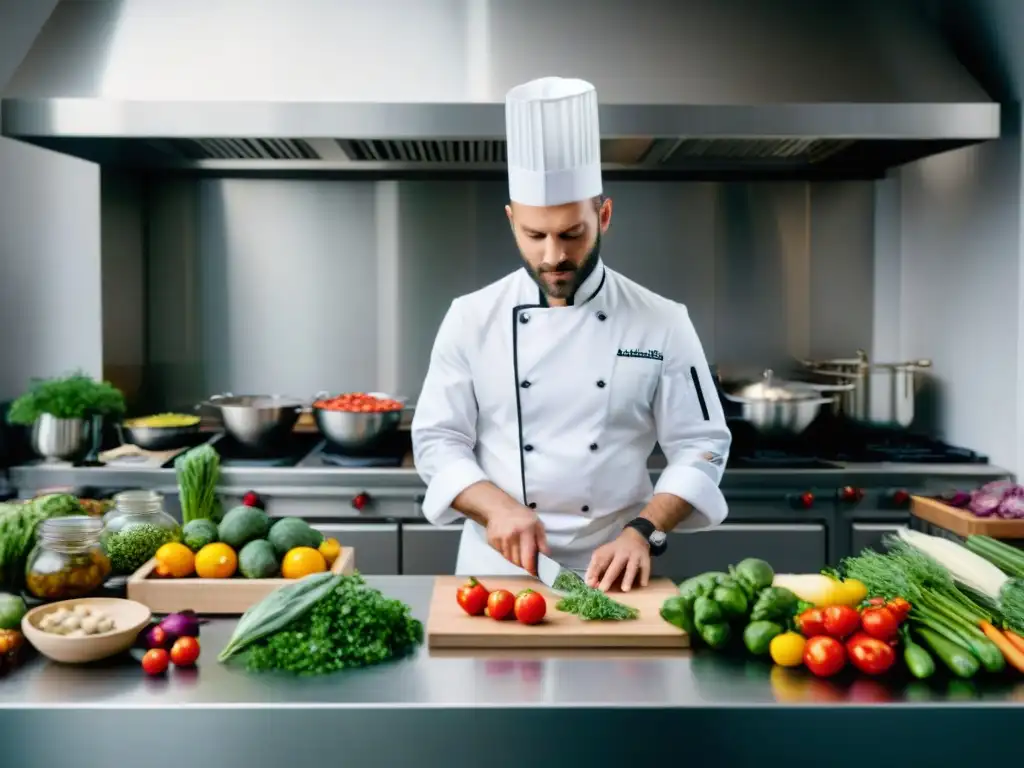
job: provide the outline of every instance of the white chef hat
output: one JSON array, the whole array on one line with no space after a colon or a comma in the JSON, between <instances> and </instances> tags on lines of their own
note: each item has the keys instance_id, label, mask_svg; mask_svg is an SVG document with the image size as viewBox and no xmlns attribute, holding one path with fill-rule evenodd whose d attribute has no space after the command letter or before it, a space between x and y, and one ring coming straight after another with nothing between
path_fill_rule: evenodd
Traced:
<instances>
[{"instance_id":1,"label":"white chef hat","mask_svg":"<svg viewBox=\"0 0 1024 768\"><path fill-rule=\"evenodd\" d=\"M506 96L506 122L509 190L511 201L533 206L551 206L589 199L603 193L602 185L597 93L593 84L580 79L545 77L513 87Z\"/></svg>"}]
</instances>

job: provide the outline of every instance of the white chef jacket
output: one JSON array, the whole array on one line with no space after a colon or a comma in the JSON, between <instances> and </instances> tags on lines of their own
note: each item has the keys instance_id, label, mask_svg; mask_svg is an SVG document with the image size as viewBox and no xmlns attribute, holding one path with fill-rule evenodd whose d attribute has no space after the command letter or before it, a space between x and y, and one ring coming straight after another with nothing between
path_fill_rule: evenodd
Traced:
<instances>
[{"instance_id":1,"label":"white chef jacket","mask_svg":"<svg viewBox=\"0 0 1024 768\"><path fill-rule=\"evenodd\" d=\"M462 490L485 479L536 511L546 530L553 557L568 568L585 569L595 548L615 538L657 492L674 494L695 508L679 528L694 530L712 527L726 519L727 507L719 485L732 441L702 347L684 306L655 294L598 262L580 287L572 306L551 307L525 268L452 303L440 327L411 426L416 469L427 484L422 512L430 522L443 526L460 516L450 505ZM456 573L482 576L524 573L487 544L484 528L466 519L460 543ZM653 487L647 461L657 441L669 463Z\"/></svg>"}]
</instances>

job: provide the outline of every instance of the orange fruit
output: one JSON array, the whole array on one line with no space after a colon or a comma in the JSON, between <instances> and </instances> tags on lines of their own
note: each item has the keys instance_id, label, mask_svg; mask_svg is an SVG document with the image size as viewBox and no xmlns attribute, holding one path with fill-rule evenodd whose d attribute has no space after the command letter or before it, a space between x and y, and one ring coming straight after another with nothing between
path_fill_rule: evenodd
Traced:
<instances>
[{"instance_id":1,"label":"orange fruit","mask_svg":"<svg viewBox=\"0 0 1024 768\"><path fill-rule=\"evenodd\" d=\"M327 538L319 545L318 550L323 556L328 567L331 567L339 556L341 551L341 546L337 540L332 538Z\"/></svg>"},{"instance_id":2,"label":"orange fruit","mask_svg":"<svg viewBox=\"0 0 1024 768\"><path fill-rule=\"evenodd\" d=\"M282 562L281 569L282 576L287 579L299 579L311 574L326 571L327 565L324 556L316 549L309 547L297 547L287 552Z\"/></svg>"},{"instance_id":3,"label":"orange fruit","mask_svg":"<svg viewBox=\"0 0 1024 768\"><path fill-rule=\"evenodd\" d=\"M176 542L171 542L161 546L155 554L157 573L162 576L166 575L173 578L182 578L190 576L195 572L195 557L189 548L183 544Z\"/></svg>"},{"instance_id":4,"label":"orange fruit","mask_svg":"<svg viewBox=\"0 0 1024 768\"><path fill-rule=\"evenodd\" d=\"M201 548L195 556L195 571L200 578L214 578L225 579L233 576L237 568L237 555L231 547L224 543L212 543Z\"/></svg>"}]
</instances>

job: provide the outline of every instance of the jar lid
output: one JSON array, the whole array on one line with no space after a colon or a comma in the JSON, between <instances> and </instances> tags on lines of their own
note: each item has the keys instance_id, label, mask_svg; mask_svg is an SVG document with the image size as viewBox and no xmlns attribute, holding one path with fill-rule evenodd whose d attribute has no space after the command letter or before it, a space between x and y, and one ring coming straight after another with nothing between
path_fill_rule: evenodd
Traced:
<instances>
[{"instance_id":1,"label":"jar lid","mask_svg":"<svg viewBox=\"0 0 1024 768\"><path fill-rule=\"evenodd\" d=\"M85 543L98 539L102 531L102 521L97 518L83 515L53 518L43 521L38 528L38 535L40 539L50 542L72 543L77 542Z\"/></svg>"}]
</instances>

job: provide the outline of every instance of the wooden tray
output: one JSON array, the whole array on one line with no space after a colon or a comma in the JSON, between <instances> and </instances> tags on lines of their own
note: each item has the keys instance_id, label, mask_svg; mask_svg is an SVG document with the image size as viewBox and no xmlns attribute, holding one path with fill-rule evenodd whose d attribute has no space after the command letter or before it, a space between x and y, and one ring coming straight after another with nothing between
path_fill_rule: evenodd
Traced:
<instances>
[{"instance_id":1,"label":"wooden tray","mask_svg":"<svg viewBox=\"0 0 1024 768\"><path fill-rule=\"evenodd\" d=\"M293 583L293 580L280 578L268 579L248 579L237 577L226 579L205 579L194 577L179 579L154 577L150 575L157 564L154 558L138 569L127 581L127 597L148 606L154 613L171 613L190 609L199 614L239 615L281 586ZM352 574L355 567L355 553L352 547L343 546L330 571L337 574Z\"/></svg>"},{"instance_id":2,"label":"wooden tray","mask_svg":"<svg viewBox=\"0 0 1024 768\"><path fill-rule=\"evenodd\" d=\"M985 535L998 539L1024 539L1024 520L1010 520L993 517L979 517L966 510L956 508L937 500L920 496L912 496L911 511L913 515L934 525L962 536L975 535Z\"/></svg>"},{"instance_id":3,"label":"wooden tray","mask_svg":"<svg viewBox=\"0 0 1024 768\"><path fill-rule=\"evenodd\" d=\"M436 578L426 630L428 645L432 648L454 649L605 648L656 648L683 649L689 646L688 635L662 619L659 612L664 599L679 593L676 587L669 579L652 579L647 587L626 593L612 592L612 598L641 610L637 620L606 622L587 622L555 609L558 598L540 582L529 577L502 577L480 578L489 590L503 588L515 593L527 588L543 593L548 602L545 620L537 625L529 626L513 621L496 621L484 616L470 617L456 603L456 590L466 581L465 577L442 576Z\"/></svg>"}]
</instances>

